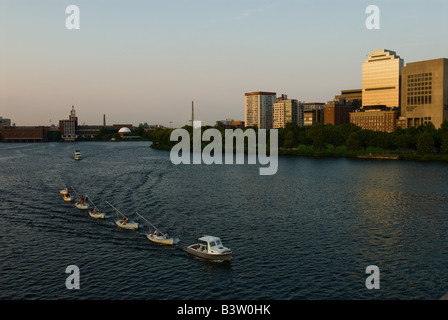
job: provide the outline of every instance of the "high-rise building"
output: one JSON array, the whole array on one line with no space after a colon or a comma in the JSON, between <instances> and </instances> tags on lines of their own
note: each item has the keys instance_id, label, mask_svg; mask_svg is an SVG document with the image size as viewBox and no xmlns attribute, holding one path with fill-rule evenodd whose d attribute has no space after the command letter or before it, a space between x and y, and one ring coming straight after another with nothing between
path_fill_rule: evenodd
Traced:
<instances>
[{"instance_id":1,"label":"high-rise building","mask_svg":"<svg viewBox=\"0 0 448 320\"><path fill-rule=\"evenodd\" d=\"M319 102L310 102L308 103L304 103L304 126L311 126L317 123L324 123L324 113L325 103Z\"/></svg>"},{"instance_id":2,"label":"high-rise building","mask_svg":"<svg viewBox=\"0 0 448 320\"><path fill-rule=\"evenodd\" d=\"M350 102L352 103L355 109L359 109L362 105L362 89L352 89L350 90L342 90L340 95L336 95L334 99L345 99L345 101Z\"/></svg>"},{"instance_id":3,"label":"high-rise building","mask_svg":"<svg viewBox=\"0 0 448 320\"><path fill-rule=\"evenodd\" d=\"M245 126L252 126L256 125L260 129L272 129L272 118L273 106L276 101L276 93L272 92L264 92L261 91L257 92L245 93Z\"/></svg>"},{"instance_id":4,"label":"high-rise building","mask_svg":"<svg viewBox=\"0 0 448 320\"><path fill-rule=\"evenodd\" d=\"M324 113L324 124L340 125L346 123L350 123L350 112L354 111L354 106L352 102L348 102L344 99L336 99L336 98L332 101L330 101L325 104Z\"/></svg>"},{"instance_id":5,"label":"high-rise building","mask_svg":"<svg viewBox=\"0 0 448 320\"><path fill-rule=\"evenodd\" d=\"M444 120L448 120L448 59L442 58L431 60L409 63L402 69L402 107L401 114L405 121L406 127L415 127L432 122L437 129Z\"/></svg>"},{"instance_id":6,"label":"high-rise building","mask_svg":"<svg viewBox=\"0 0 448 320\"><path fill-rule=\"evenodd\" d=\"M282 94L282 96L276 100L276 102L273 107L273 129L282 128L288 123L295 123L300 126L304 126L304 112L303 103L295 99L288 99L286 94Z\"/></svg>"},{"instance_id":7,"label":"high-rise building","mask_svg":"<svg viewBox=\"0 0 448 320\"><path fill-rule=\"evenodd\" d=\"M381 50L373 50L365 61L362 66L362 106L384 105L388 108L394 109L400 107L400 81L401 71L404 61L393 51L383 49Z\"/></svg>"}]
</instances>

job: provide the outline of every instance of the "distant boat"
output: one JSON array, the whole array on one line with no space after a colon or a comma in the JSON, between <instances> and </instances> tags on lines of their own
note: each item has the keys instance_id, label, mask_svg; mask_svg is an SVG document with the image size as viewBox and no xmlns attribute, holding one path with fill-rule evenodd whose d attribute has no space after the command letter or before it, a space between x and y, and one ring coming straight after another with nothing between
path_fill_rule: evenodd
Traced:
<instances>
[{"instance_id":1,"label":"distant boat","mask_svg":"<svg viewBox=\"0 0 448 320\"><path fill-rule=\"evenodd\" d=\"M80 160L82 159L81 152L79 150L75 150L74 155L74 159L76 160Z\"/></svg>"},{"instance_id":2,"label":"distant boat","mask_svg":"<svg viewBox=\"0 0 448 320\"><path fill-rule=\"evenodd\" d=\"M115 222L116 225L121 228L126 229L138 229L138 223L130 221L127 217L111 204L110 203L106 201L106 203L116 210L117 214L118 213L122 216L122 220L118 218Z\"/></svg>"}]
</instances>

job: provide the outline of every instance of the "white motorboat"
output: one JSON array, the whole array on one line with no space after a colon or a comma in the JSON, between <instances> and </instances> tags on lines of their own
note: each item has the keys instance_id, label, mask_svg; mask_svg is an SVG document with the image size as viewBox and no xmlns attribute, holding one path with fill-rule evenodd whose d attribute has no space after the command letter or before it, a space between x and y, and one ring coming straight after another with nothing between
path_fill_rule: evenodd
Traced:
<instances>
[{"instance_id":1,"label":"white motorboat","mask_svg":"<svg viewBox=\"0 0 448 320\"><path fill-rule=\"evenodd\" d=\"M80 160L82 159L81 152L79 150L75 150L74 155L74 159L76 160Z\"/></svg>"},{"instance_id":2,"label":"white motorboat","mask_svg":"<svg viewBox=\"0 0 448 320\"><path fill-rule=\"evenodd\" d=\"M198 239L198 243L185 247L184 248L185 251L190 254L198 257L204 259L218 261L230 261L231 259L232 250L228 248L223 246L220 238L212 236L204 236L199 238Z\"/></svg>"},{"instance_id":3,"label":"white motorboat","mask_svg":"<svg viewBox=\"0 0 448 320\"><path fill-rule=\"evenodd\" d=\"M63 199L63 200L67 202L71 202L73 199L73 197L68 193L66 194L64 194Z\"/></svg>"},{"instance_id":4,"label":"white motorboat","mask_svg":"<svg viewBox=\"0 0 448 320\"><path fill-rule=\"evenodd\" d=\"M118 212L122 217L122 219L119 219L115 221L115 223L118 227L126 229L138 229L139 224L135 222L129 221L129 219L122 213L116 208L113 205L106 201L107 204L116 210L118 217Z\"/></svg>"},{"instance_id":5,"label":"white motorboat","mask_svg":"<svg viewBox=\"0 0 448 320\"><path fill-rule=\"evenodd\" d=\"M161 244L170 245L176 244L179 240L180 239L175 239L169 236L168 233L163 233L147 220L137 212L135 213L144 220L147 224L151 226L154 230L153 230L146 234L147 239L153 242Z\"/></svg>"}]
</instances>

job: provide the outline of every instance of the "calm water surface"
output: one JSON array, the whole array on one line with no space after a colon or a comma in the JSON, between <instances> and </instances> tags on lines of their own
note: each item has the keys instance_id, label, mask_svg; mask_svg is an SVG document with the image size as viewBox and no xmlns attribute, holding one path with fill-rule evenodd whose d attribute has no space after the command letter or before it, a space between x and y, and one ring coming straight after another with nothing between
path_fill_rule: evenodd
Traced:
<instances>
[{"instance_id":1,"label":"calm water surface","mask_svg":"<svg viewBox=\"0 0 448 320\"><path fill-rule=\"evenodd\" d=\"M172 165L168 152L150 149L147 142L83 143L0 144L0 299L316 299L437 299L448 292L448 218L448 165L436 163L280 157L278 173L273 176L259 176L259 165ZM232 263L207 262L188 255L178 247L168 247L151 243L144 237L148 229L142 220L139 231L122 230L115 226L116 212L104 203L109 202L137 221L136 210L158 227L181 239L180 244L188 245L204 234L220 236L224 244L234 250ZM107 213L106 219L99 221L63 201L59 191L64 184L88 196ZM365 270L370 264L380 267L380 290L367 290ZM76 264L80 270L80 290L67 290L65 268ZM83 161L74 161L72 155L75 148L81 149Z\"/></svg>"}]
</instances>

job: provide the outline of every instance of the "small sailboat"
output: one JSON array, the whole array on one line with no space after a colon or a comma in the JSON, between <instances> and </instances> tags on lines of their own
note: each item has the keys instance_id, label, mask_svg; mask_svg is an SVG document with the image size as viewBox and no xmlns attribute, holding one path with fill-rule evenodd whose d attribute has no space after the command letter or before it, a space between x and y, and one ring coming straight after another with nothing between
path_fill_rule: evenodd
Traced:
<instances>
[{"instance_id":1,"label":"small sailboat","mask_svg":"<svg viewBox=\"0 0 448 320\"><path fill-rule=\"evenodd\" d=\"M88 212L90 217L98 219L103 219L105 218L105 214L103 213L101 209L97 208L95 204L94 204L92 200L90 200L91 204L95 207L93 209L89 209L89 211Z\"/></svg>"},{"instance_id":2,"label":"small sailboat","mask_svg":"<svg viewBox=\"0 0 448 320\"><path fill-rule=\"evenodd\" d=\"M77 202L75 203L75 207L81 210L89 210L88 197L80 196L79 195L73 187L71 187L77 196Z\"/></svg>"},{"instance_id":3,"label":"small sailboat","mask_svg":"<svg viewBox=\"0 0 448 320\"><path fill-rule=\"evenodd\" d=\"M146 234L146 237L151 241L156 243L168 245L172 245L178 243L179 239L177 238L175 239L168 235L168 233L163 233L137 212L135 213L140 217L150 226L155 230L150 230L150 232Z\"/></svg>"},{"instance_id":4,"label":"small sailboat","mask_svg":"<svg viewBox=\"0 0 448 320\"><path fill-rule=\"evenodd\" d=\"M122 217L122 219L119 219L119 217L115 222L115 224L119 227L125 229L138 229L138 223L130 221L127 217L111 204L110 203L106 201L107 204L116 210L117 214L118 212ZM118 214L117 215L118 218Z\"/></svg>"},{"instance_id":5,"label":"small sailboat","mask_svg":"<svg viewBox=\"0 0 448 320\"><path fill-rule=\"evenodd\" d=\"M67 202L71 202L73 199L73 198L70 194L69 192L63 195L63 200Z\"/></svg>"}]
</instances>

